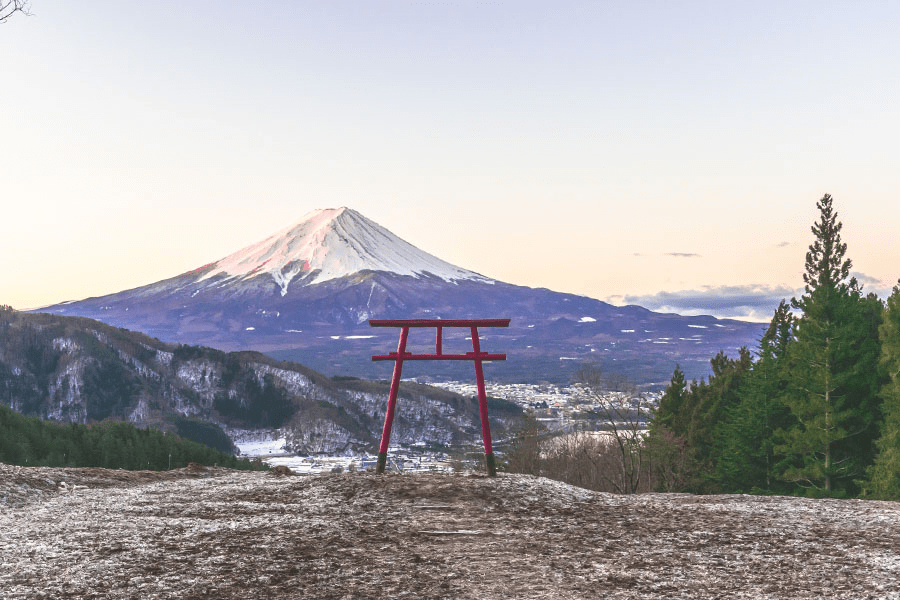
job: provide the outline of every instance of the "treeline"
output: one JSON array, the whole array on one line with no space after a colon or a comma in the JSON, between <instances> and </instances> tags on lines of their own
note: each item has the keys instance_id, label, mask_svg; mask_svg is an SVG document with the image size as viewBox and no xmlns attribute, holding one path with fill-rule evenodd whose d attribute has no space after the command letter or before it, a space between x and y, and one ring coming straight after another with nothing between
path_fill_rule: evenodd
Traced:
<instances>
[{"instance_id":1,"label":"treeline","mask_svg":"<svg viewBox=\"0 0 900 600\"><path fill-rule=\"evenodd\" d=\"M677 490L703 493L726 492L771 493L845 497L900 498L900 285L884 303L874 294L864 295L858 281L850 275L851 264L830 195L825 195L817 204L821 216L811 229L815 237L805 258L805 294L779 306L753 357L746 348L734 359L721 353L711 360L713 373L707 381L687 383L680 369L676 369L655 413L647 440L650 448L668 444L681 449Z\"/></svg>"},{"instance_id":2,"label":"treeline","mask_svg":"<svg viewBox=\"0 0 900 600\"><path fill-rule=\"evenodd\" d=\"M207 446L152 428L144 429L135 427L132 423L106 421L90 425L52 422L22 415L4 406L0 406L0 462L15 465L65 467L100 467L114 469L120 468L132 470L161 470L184 467L193 462L210 466L215 465L237 469L261 469L261 465L213 449Z\"/></svg>"},{"instance_id":3,"label":"treeline","mask_svg":"<svg viewBox=\"0 0 900 600\"><path fill-rule=\"evenodd\" d=\"M509 470L538 474L597 490L621 493L656 492L796 494L818 497L853 497L900 499L900 284L885 302L873 294L864 294L858 281L850 274L851 265L831 197L826 194L817 204L820 214L812 229L814 240L806 254L803 296L781 302L754 352L743 347L735 358L720 353L711 359L712 375L706 380L687 382L681 369L677 367L658 405L650 413L650 426L645 432L642 420L622 408L601 416L607 425L605 434L582 432L545 442L537 428L525 429L511 447L506 459ZM599 382L588 387L599 389Z\"/></svg>"}]
</instances>

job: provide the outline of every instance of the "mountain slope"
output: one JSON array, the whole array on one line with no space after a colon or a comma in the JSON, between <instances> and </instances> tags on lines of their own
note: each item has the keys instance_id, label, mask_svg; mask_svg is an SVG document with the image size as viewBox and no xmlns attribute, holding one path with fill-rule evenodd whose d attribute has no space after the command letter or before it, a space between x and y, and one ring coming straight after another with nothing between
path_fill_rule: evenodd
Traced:
<instances>
[{"instance_id":1,"label":"mountain slope","mask_svg":"<svg viewBox=\"0 0 900 600\"><path fill-rule=\"evenodd\" d=\"M616 307L595 299L502 283L450 264L420 250L350 208L314 211L292 226L216 262L172 278L115 294L47 307L41 310L61 314L85 316L145 333L167 341L210 346L224 350L253 349L306 364L329 374L388 377L390 369L370 363L370 355L395 349L396 331L372 331L366 321L371 318L512 318L510 329L481 332L490 338L490 350L509 354L508 363L492 367L489 377L509 381L569 381L580 363L589 360L601 362L606 370L624 375L638 383L663 383L679 362L689 378L709 374L708 360L722 349L733 356L741 345L755 345L763 326L731 320L653 313L636 306ZM411 366L410 375L432 374L442 377L471 377L471 365L432 364ZM470 348L462 331L457 339L463 351Z\"/></svg>"},{"instance_id":2,"label":"mountain slope","mask_svg":"<svg viewBox=\"0 0 900 600\"><path fill-rule=\"evenodd\" d=\"M301 365L279 361L255 352L228 353L203 347L168 344L139 333L118 329L90 319L21 313L0 308L0 388L2 403L23 414L64 422L88 423L110 418L174 431L185 437L224 430L232 433L279 428L293 451L300 453L375 451L387 403L388 384L356 380L337 382ZM463 445L480 441L480 420L476 400L422 385L403 384L392 439L397 444L423 443L434 446ZM490 417L499 438L508 427L502 414Z\"/></svg>"}]
</instances>

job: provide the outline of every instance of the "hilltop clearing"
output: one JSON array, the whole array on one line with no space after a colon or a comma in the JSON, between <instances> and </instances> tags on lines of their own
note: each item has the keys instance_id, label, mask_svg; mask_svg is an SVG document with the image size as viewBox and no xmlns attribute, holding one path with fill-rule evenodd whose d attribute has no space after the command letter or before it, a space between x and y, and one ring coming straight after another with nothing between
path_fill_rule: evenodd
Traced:
<instances>
[{"instance_id":1,"label":"hilltop clearing","mask_svg":"<svg viewBox=\"0 0 900 600\"><path fill-rule=\"evenodd\" d=\"M590 492L543 478L504 474L492 479L477 475L378 475L354 473L305 477L198 467L163 473L70 469L0 467L0 493L15 489L17 501L0 507L0 595L4 598L533 598L900 598L900 505L888 502L771 497L662 494L619 496Z\"/></svg>"}]
</instances>

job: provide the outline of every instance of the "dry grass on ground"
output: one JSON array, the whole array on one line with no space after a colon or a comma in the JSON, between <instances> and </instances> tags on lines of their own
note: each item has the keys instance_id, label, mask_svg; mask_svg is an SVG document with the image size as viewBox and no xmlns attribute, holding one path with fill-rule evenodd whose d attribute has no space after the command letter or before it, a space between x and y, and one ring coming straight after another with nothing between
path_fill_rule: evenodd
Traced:
<instances>
[{"instance_id":1,"label":"dry grass on ground","mask_svg":"<svg viewBox=\"0 0 900 600\"><path fill-rule=\"evenodd\" d=\"M900 505L894 503L769 497L662 495L621 496L594 493L544 479L521 475L481 476L339 474L307 477L195 467L165 473L11 467L0 464L0 598L407 598L419 600L435 598L900 598Z\"/></svg>"}]
</instances>

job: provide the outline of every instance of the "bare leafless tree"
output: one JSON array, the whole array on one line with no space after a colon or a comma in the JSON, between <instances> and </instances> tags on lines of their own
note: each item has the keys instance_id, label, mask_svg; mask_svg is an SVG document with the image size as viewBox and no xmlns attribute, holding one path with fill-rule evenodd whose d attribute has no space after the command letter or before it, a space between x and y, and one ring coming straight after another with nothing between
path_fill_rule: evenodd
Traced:
<instances>
[{"instance_id":1,"label":"bare leafless tree","mask_svg":"<svg viewBox=\"0 0 900 600\"><path fill-rule=\"evenodd\" d=\"M617 458L617 467L613 472L607 468L600 474L610 479L608 484L621 493L631 494L648 487L647 482L642 487L642 478L648 480L651 476L650 455L644 443L646 429L652 406L646 395L620 377L609 378L604 375L599 365L587 364L578 371L575 382L594 407L593 414L607 434L605 441L607 452L613 451Z\"/></svg>"},{"instance_id":2,"label":"bare leafless tree","mask_svg":"<svg viewBox=\"0 0 900 600\"><path fill-rule=\"evenodd\" d=\"M550 478L595 491L614 493L626 493L621 484L621 460L608 435L602 432L576 431L547 440L543 445L542 460L542 474Z\"/></svg>"},{"instance_id":3,"label":"bare leafless tree","mask_svg":"<svg viewBox=\"0 0 900 600\"><path fill-rule=\"evenodd\" d=\"M575 422L574 430L550 437L543 436L534 428L522 430L507 454L507 467L510 471L540 475L592 490L622 494L650 492L656 489L674 489L681 484L682 464L686 459L684 448L669 440L652 445L648 443L647 428L654 406L652 398L620 376L607 377L597 364L587 364L578 371L574 383L581 391L581 402L592 405L590 418Z\"/></svg>"},{"instance_id":4,"label":"bare leafless tree","mask_svg":"<svg viewBox=\"0 0 900 600\"><path fill-rule=\"evenodd\" d=\"M541 475L541 451L540 444L543 433L542 428L533 414L526 413L523 426L511 443L509 449L505 452L506 468L509 472L537 475Z\"/></svg>"},{"instance_id":5,"label":"bare leafless tree","mask_svg":"<svg viewBox=\"0 0 900 600\"><path fill-rule=\"evenodd\" d=\"M30 15L30 2L27 0L0 0L0 23L4 23L15 13L19 12L25 15Z\"/></svg>"}]
</instances>

